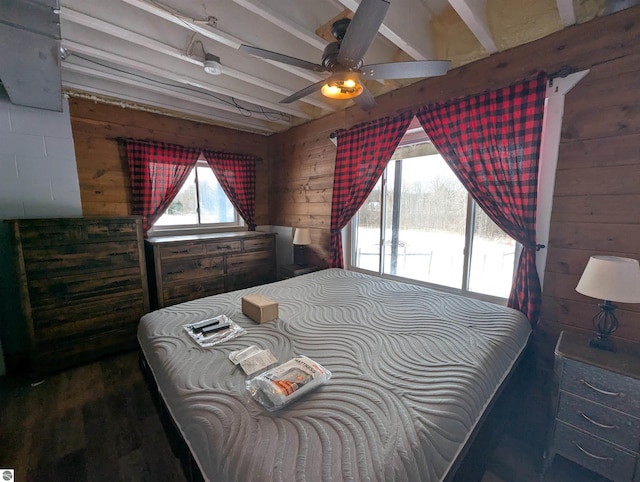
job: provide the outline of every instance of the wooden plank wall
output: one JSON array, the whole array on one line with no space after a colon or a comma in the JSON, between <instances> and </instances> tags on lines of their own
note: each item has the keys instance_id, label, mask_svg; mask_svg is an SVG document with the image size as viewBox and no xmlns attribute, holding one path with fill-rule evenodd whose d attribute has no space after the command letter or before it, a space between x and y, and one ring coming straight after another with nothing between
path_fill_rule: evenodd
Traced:
<instances>
[{"instance_id":1,"label":"wooden plank wall","mask_svg":"<svg viewBox=\"0 0 640 482\"><path fill-rule=\"evenodd\" d=\"M540 362L547 366L551 363L554 343L561 328L591 331L591 320L597 301L578 294L574 289L590 255L602 253L640 258L640 88L640 6L610 16L572 27L532 43L497 54L449 72L445 77L428 79L378 98L378 105L370 114L353 107L270 137L270 155L273 165L270 187L270 224L311 227L314 261L326 266L328 261L330 213L335 148L328 138L330 131L351 126L367 120L394 114L421 104L463 96L504 86L542 70L551 73L568 64L576 70L592 69L590 73L567 97L557 176L544 291L543 315L534 336ZM619 337L640 341L640 305L621 305Z\"/></svg>"},{"instance_id":2,"label":"wooden plank wall","mask_svg":"<svg viewBox=\"0 0 640 482\"><path fill-rule=\"evenodd\" d=\"M269 207L268 198L268 177L267 138L263 136L192 121L75 98L71 98L69 102L79 180L83 215L131 215L130 179L124 149L117 144L116 137L126 137L167 142L188 146L209 148L220 151L237 152L258 156L261 160L257 165L257 192L256 215L258 224L267 224Z\"/></svg>"}]
</instances>

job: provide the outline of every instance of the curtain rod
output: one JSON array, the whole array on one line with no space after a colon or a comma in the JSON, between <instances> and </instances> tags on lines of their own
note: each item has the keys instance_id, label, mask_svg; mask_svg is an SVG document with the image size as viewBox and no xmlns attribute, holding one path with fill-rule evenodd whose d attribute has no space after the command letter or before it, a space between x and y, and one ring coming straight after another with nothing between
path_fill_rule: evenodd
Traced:
<instances>
[{"instance_id":1,"label":"curtain rod","mask_svg":"<svg viewBox=\"0 0 640 482\"><path fill-rule=\"evenodd\" d=\"M553 86L553 80L557 78L564 78L573 73L575 73L575 69L571 66L567 65L565 65L561 67L561 68L554 72L550 74L548 74L548 81L550 86Z\"/></svg>"},{"instance_id":2,"label":"curtain rod","mask_svg":"<svg viewBox=\"0 0 640 482\"><path fill-rule=\"evenodd\" d=\"M567 65L561 66L561 68L550 74L548 74L548 79L550 86L553 86L553 80L556 78L564 78L573 73L575 73L574 67ZM334 145L337 145L337 135L335 131L329 134L329 138Z\"/></svg>"}]
</instances>

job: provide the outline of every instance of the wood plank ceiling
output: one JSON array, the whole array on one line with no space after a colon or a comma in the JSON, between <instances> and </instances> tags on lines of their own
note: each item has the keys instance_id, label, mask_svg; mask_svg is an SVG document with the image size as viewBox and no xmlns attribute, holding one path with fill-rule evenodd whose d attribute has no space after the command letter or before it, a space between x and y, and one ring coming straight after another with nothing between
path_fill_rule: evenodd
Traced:
<instances>
[{"instance_id":1,"label":"wood plank ceiling","mask_svg":"<svg viewBox=\"0 0 640 482\"><path fill-rule=\"evenodd\" d=\"M358 7L359 0L62 0L57 9L55 0L4 0L0 14L0 38L13 38L11 54L8 45L0 48L0 77L13 102L25 103L17 93L25 79L32 79L38 67L38 49L15 42L16 31L32 34L41 32L42 18L25 14L25 6L45 8L59 15L60 33L43 37L61 77L61 88L67 94L185 117L252 132L272 134L352 105L352 101L329 100L318 92L289 104L279 103L284 98L328 75L250 56L237 49L244 43L320 64L323 49L331 39L328 29L333 19L348 15ZM452 69L493 54L537 39L569 26L634 5L638 0L390 0L390 6L377 36L364 59L366 64L410 60L451 60ZM365 81L372 94L379 95L420 79L407 80ZM206 53L220 57L220 75L207 74L203 68Z\"/></svg>"}]
</instances>

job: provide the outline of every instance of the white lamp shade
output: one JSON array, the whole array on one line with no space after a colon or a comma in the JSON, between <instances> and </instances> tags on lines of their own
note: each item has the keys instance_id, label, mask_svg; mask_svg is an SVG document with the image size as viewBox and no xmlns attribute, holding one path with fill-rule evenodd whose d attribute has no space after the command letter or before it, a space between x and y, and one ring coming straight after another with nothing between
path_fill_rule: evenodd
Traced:
<instances>
[{"instance_id":1,"label":"white lamp shade","mask_svg":"<svg viewBox=\"0 0 640 482\"><path fill-rule=\"evenodd\" d=\"M609 256L592 256L589 261L575 290L584 295L598 299L626 303L640 303L640 265L637 259Z\"/></svg>"},{"instance_id":2,"label":"white lamp shade","mask_svg":"<svg viewBox=\"0 0 640 482\"><path fill-rule=\"evenodd\" d=\"M310 245L311 241L310 232L308 228L296 228L293 240L293 245Z\"/></svg>"}]
</instances>

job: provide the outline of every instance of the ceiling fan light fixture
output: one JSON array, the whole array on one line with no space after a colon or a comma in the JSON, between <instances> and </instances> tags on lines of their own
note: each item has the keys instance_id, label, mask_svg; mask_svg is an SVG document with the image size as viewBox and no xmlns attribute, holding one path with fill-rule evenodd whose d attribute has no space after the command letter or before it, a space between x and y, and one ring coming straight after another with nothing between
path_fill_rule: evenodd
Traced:
<instances>
[{"instance_id":1,"label":"ceiling fan light fixture","mask_svg":"<svg viewBox=\"0 0 640 482\"><path fill-rule=\"evenodd\" d=\"M321 93L328 98L337 99L350 99L359 96L363 91L363 87L358 75L351 73L352 74L337 77L335 76L330 77L327 81L321 88Z\"/></svg>"},{"instance_id":2,"label":"ceiling fan light fixture","mask_svg":"<svg viewBox=\"0 0 640 482\"><path fill-rule=\"evenodd\" d=\"M203 62L205 72L212 75L220 75L222 72L220 60L220 57L206 52L204 63Z\"/></svg>"}]
</instances>

